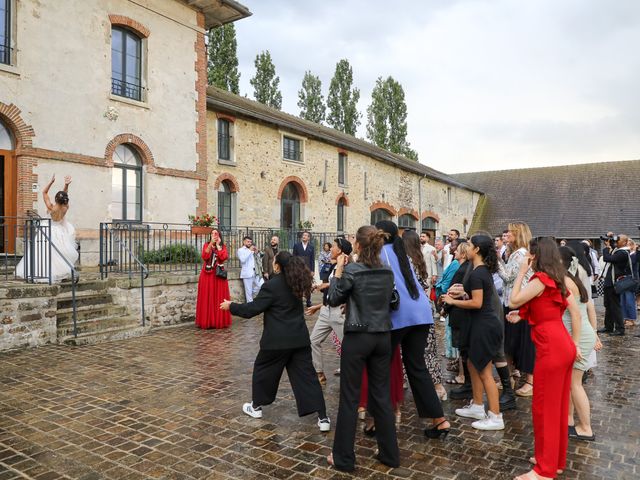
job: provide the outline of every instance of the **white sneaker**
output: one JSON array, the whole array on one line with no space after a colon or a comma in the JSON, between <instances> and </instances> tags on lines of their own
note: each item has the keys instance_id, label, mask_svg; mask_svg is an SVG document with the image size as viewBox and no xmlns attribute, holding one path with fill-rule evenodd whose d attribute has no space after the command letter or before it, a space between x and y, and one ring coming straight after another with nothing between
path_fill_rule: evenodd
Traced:
<instances>
[{"instance_id":1,"label":"white sneaker","mask_svg":"<svg viewBox=\"0 0 640 480\"><path fill-rule=\"evenodd\" d=\"M455 410L456 415L467 418L473 418L478 420L482 420L486 418L486 414L485 412L484 405L477 405L470 401L470 403L464 407Z\"/></svg>"},{"instance_id":2,"label":"white sneaker","mask_svg":"<svg viewBox=\"0 0 640 480\"><path fill-rule=\"evenodd\" d=\"M248 403L243 404L242 410L245 414L250 416L254 418L262 418L262 411L261 407L253 407L252 403L250 402Z\"/></svg>"},{"instance_id":3,"label":"white sneaker","mask_svg":"<svg viewBox=\"0 0 640 480\"><path fill-rule=\"evenodd\" d=\"M481 430L502 430L505 428L502 414L496 414L490 411L489 410L486 418L476 421L472 423L472 427Z\"/></svg>"},{"instance_id":4,"label":"white sneaker","mask_svg":"<svg viewBox=\"0 0 640 480\"><path fill-rule=\"evenodd\" d=\"M330 431L331 424L330 423L330 418L326 417L322 419L318 419L318 423L317 424L321 432L326 432Z\"/></svg>"}]
</instances>

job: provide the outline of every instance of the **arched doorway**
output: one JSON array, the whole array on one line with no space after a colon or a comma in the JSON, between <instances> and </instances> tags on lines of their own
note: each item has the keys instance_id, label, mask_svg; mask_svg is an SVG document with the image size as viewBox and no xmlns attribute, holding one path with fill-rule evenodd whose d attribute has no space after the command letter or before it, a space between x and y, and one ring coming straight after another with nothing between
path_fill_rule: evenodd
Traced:
<instances>
[{"instance_id":1,"label":"arched doorway","mask_svg":"<svg viewBox=\"0 0 640 480\"><path fill-rule=\"evenodd\" d=\"M0 253L14 253L15 249L17 205L17 164L15 154L15 140L9 128L0 120Z\"/></svg>"},{"instance_id":2,"label":"arched doorway","mask_svg":"<svg viewBox=\"0 0 640 480\"><path fill-rule=\"evenodd\" d=\"M294 182L289 182L284 188L281 195L281 228L286 229L292 229L290 230L297 229L300 218L300 196L297 188Z\"/></svg>"}]
</instances>

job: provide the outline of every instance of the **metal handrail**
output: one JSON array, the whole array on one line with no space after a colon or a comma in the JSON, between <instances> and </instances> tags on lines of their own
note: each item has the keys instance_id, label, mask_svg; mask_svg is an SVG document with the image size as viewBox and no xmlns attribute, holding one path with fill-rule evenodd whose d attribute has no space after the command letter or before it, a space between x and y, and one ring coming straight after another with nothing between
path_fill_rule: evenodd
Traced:
<instances>
[{"instance_id":1,"label":"metal handrail","mask_svg":"<svg viewBox=\"0 0 640 480\"><path fill-rule=\"evenodd\" d=\"M35 226L46 239L50 247L54 249L67 265L71 271L72 299L73 333L75 338L77 336L77 316L76 293L76 284L79 278L75 268L66 258L54 243L44 229L40 227L39 222ZM51 256L51 252L49 252L49 285L52 281Z\"/></svg>"},{"instance_id":2,"label":"metal handrail","mask_svg":"<svg viewBox=\"0 0 640 480\"><path fill-rule=\"evenodd\" d=\"M145 308L144 293L144 279L149 277L149 272L147 268L138 258L131 250L126 244L121 245L126 249L130 256L130 260L134 260L140 267L141 281L141 305L142 323L143 328L146 322ZM132 272L130 268L129 273L129 279L132 280Z\"/></svg>"}]
</instances>

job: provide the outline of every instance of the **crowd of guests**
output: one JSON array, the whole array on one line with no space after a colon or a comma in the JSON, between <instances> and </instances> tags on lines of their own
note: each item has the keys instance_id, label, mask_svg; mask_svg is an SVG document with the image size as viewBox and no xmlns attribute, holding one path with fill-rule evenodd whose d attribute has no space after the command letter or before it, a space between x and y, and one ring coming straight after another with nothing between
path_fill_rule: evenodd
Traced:
<instances>
[{"instance_id":1,"label":"crowd of guests","mask_svg":"<svg viewBox=\"0 0 640 480\"><path fill-rule=\"evenodd\" d=\"M424 436L429 439L446 438L453 426L441 407L446 398L470 400L455 412L458 417L473 419L472 427L480 431L505 429L504 411L517 408L516 397L531 397L535 444L532 470L517 479L555 478L565 467L568 439L596 440L591 424L589 400L583 386L584 374L597 364L596 352L603 348L597 333L620 335L637 321L636 304L638 259L635 247L625 235L607 237L601 258L587 241L556 242L555 238L534 238L525 222L513 222L497 237L479 231L465 240L456 229L449 232L446 242L436 239L432 247L429 232L400 231L395 223L381 220L374 226L362 226L353 238L339 237L323 246L318 258L320 283L313 283L316 258L310 234L306 231L291 253L280 250L277 236L259 253L248 236L237 254L241 261L247 303L230 302L224 263L229 256L218 230L203 247L196 324L202 328L223 328L231 324L231 314L247 318L264 313L264 328L253 370L252 401L243 405L244 414L261 419L263 407L274 402L281 375L286 368L301 417L315 412L319 429L326 433L331 427L321 387L327 382L321 345L330 337L340 358L340 396L333 449L326 461L341 471L354 471L356 463L354 447L358 420L365 420L364 433L377 439L376 459L391 468L401 465L396 433L405 388L410 386L418 417L423 419ZM445 323L444 348L452 378L445 381L453 386L445 390L433 320L438 317ZM606 312L604 329L597 330L594 296L603 294ZM304 317L320 312L310 335ZM311 305L311 292L322 292L322 303Z\"/></svg>"}]
</instances>

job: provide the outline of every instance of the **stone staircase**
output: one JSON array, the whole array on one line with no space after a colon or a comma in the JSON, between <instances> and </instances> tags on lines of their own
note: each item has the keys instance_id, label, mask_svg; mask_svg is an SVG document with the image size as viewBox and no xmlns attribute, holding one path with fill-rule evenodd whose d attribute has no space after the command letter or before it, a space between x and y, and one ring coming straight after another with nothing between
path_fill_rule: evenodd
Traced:
<instances>
[{"instance_id":1,"label":"stone staircase","mask_svg":"<svg viewBox=\"0 0 640 480\"><path fill-rule=\"evenodd\" d=\"M134 316L129 314L126 306L114 304L112 296L109 292L109 288L114 286L114 280L102 280L95 278L85 278L90 275L82 274L81 279L76 286L77 326L77 338L73 333L72 284L67 282L61 284L59 293L57 297L57 340L59 344L76 345L82 345L134 337L148 332L150 326L142 327L140 315Z\"/></svg>"}]
</instances>

